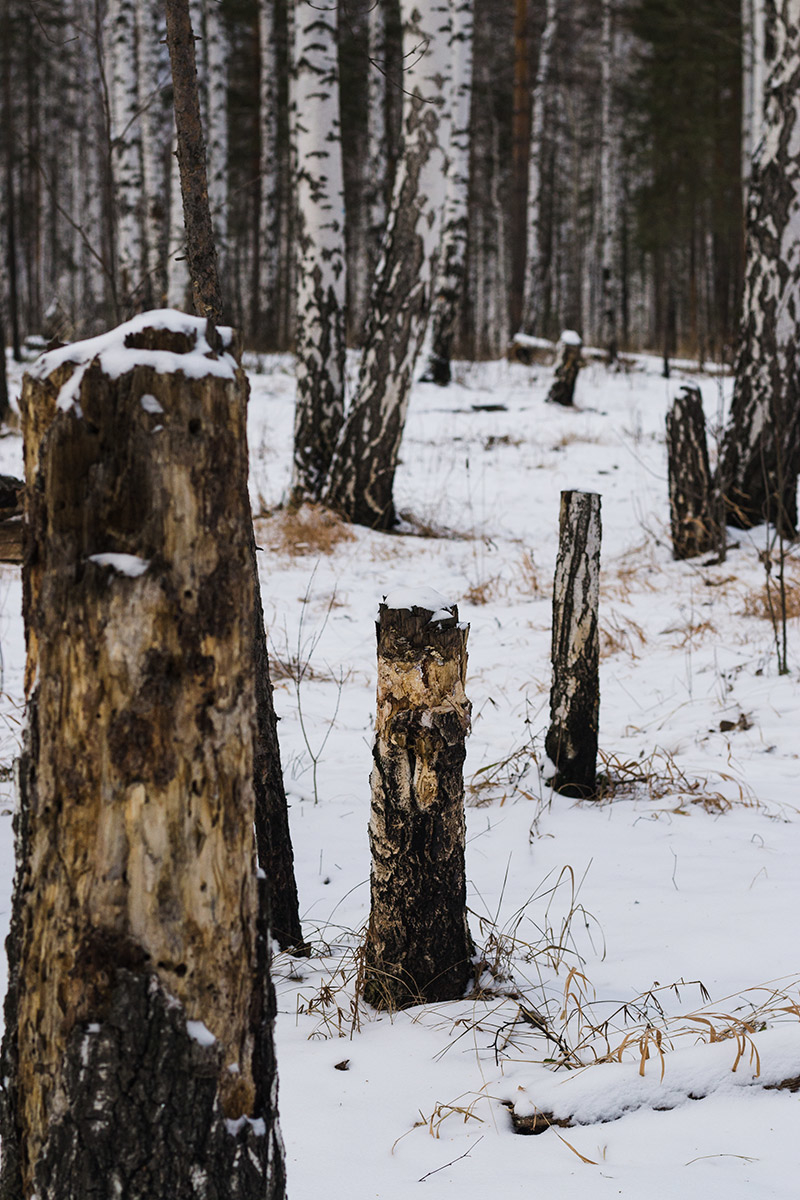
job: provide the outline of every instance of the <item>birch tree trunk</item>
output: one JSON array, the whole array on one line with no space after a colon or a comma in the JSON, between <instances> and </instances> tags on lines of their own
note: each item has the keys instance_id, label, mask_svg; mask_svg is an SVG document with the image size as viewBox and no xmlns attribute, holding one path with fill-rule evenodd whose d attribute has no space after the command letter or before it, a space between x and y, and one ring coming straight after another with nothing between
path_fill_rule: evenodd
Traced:
<instances>
[{"instance_id":1,"label":"birch tree trunk","mask_svg":"<svg viewBox=\"0 0 800 1200\"><path fill-rule=\"evenodd\" d=\"M618 224L621 212L621 197L618 185L615 158L616 144L613 101L613 89L616 76L616 54L613 0L602 0L602 23L600 48L601 84L600 206L601 220L600 245L600 275L601 343L607 352L609 364L616 360L618 345L618 279L617 264Z\"/></svg>"},{"instance_id":2,"label":"birch tree trunk","mask_svg":"<svg viewBox=\"0 0 800 1200\"><path fill-rule=\"evenodd\" d=\"M800 382L797 369L797 347L800 342L800 146L796 134L800 113L800 0L783 0L774 13L774 56L768 77L763 139L752 170L746 226L746 268L742 326L730 422L723 443L717 481L730 523L746 528L768 519L789 534L797 525L796 485L800 461Z\"/></svg>"},{"instance_id":3,"label":"birch tree trunk","mask_svg":"<svg viewBox=\"0 0 800 1200\"><path fill-rule=\"evenodd\" d=\"M547 93L553 52L559 17L559 0L546 0L545 22L541 40L538 63L532 97L531 120L531 137L528 190L526 265L523 298L522 332L532 335L539 331L543 301L545 256L542 242L543 170L544 137L547 112Z\"/></svg>"},{"instance_id":4,"label":"birch tree trunk","mask_svg":"<svg viewBox=\"0 0 800 1200\"><path fill-rule=\"evenodd\" d=\"M365 952L365 999L376 1007L392 1009L423 1002L462 998L471 973L472 944L466 920L465 838L463 766L471 708L464 691L468 627L459 624L457 608L435 594L430 599L412 589L400 589L405 594L391 593L379 608L377 717L369 833L372 856L370 917Z\"/></svg>"},{"instance_id":5,"label":"birch tree trunk","mask_svg":"<svg viewBox=\"0 0 800 1200\"><path fill-rule=\"evenodd\" d=\"M293 458L292 501L320 500L344 417L345 359L345 312L346 287L344 205L338 89L337 34L337 6L322 8L311 0L294 0L294 62L292 76L291 107L296 173L297 314L296 321L296 397Z\"/></svg>"},{"instance_id":6,"label":"birch tree trunk","mask_svg":"<svg viewBox=\"0 0 800 1200\"><path fill-rule=\"evenodd\" d=\"M279 246L278 131L278 105L275 0L258 0L259 71L259 169L258 266L258 309L262 343L271 346L275 344L278 323L277 310Z\"/></svg>"},{"instance_id":7,"label":"birch tree trunk","mask_svg":"<svg viewBox=\"0 0 800 1200\"><path fill-rule=\"evenodd\" d=\"M119 306L129 316L141 304L144 276L144 252L142 213L144 203L138 62L137 57L136 0L109 0L104 31L106 73L108 83L112 178L114 183L116 288Z\"/></svg>"},{"instance_id":8,"label":"birch tree trunk","mask_svg":"<svg viewBox=\"0 0 800 1200\"><path fill-rule=\"evenodd\" d=\"M353 522L387 530L395 523L393 484L414 369L431 301L435 251L438 245L445 186L446 150L450 134L444 117L442 82L448 77L449 5L435 2L422 13L413 0L401 0L404 57L402 153L396 171L389 225L371 299L370 317L356 395L343 427L324 494L325 502Z\"/></svg>"},{"instance_id":9,"label":"birch tree trunk","mask_svg":"<svg viewBox=\"0 0 800 1200\"><path fill-rule=\"evenodd\" d=\"M166 30L162 0L137 0L137 54L139 65L139 104L141 119L145 257L146 269L143 290L144 307L156 308L164 306L167 291L166 270L167 215L169 208L169 179L166 171L164 150L171 137L171 114L162 97L170 77L169 61L164 45Z\"/></svg>"},{"instance_id":10,"label":"birch tree trunk","mask_svg":"<svg viewBox=\"0 0 800 1200\"><path fill-rule=\"evenodd\" d=\"M590 799L595 791L599 709L599 642L598 617L601 532L601 496L591 493L568 491L561 493L559 544L553 592L552 660L553 678L550 700L550 724L545 743L546 752L557 770L552 786L564 795Z\"/></svg>"},{"instance_id":11,"label":"birch tree trunk","mask_svg":"<svg viewBox=\"0 0 800 1200\"><path fill-rule=\"evenodd\" d=\"M253 758L256 687L252 651L255 598L247 534L246 377L203 320L185 318L158 326L134 321L99 342L78 343L41 360L25 384L24 411L29 542L24 574L29 728L16 829L18 860L9 951L9 987L2 1058L3 1200L81 1200L88 1196L124 1195L129 1200L208 1195L283 1200L283 1152L277 1123L266 883L257 878L254 836Z\"/></svg>"},{"instance_id":12,"label":"birch tree trunk","mask_svg":"<svg viewBox=\"0 0 800 1200\"><path fill-rule=\"evenodd\" d=\"M222 7L218 0L204 0L205 76L203 82L207 97L207 126L206 144L209 203L220 272L224 279L228 249L228 82L229 48Z\"/></svg>"},{"instance_id":13,"label":"birch tree trunk","mask_svg":"<svg viewBox=\"0 0 800 1200\"><path fill-rule=\"evenodd\" d=\"M766 22L765 5L774 10L774 0L742 0L742 179L746 205L753 158L762 134L765 97L765 43Z\"/></svg>"},{"instance_id":14,"label":"birch tree trunk","mask_svg":"<svg viewBox=\"0 0 800 1200\"><path fill-rule=\"evenodd\" d=\"M470 171L470 127L472 83L473 0L454 0L451 38L451 51L453 64L450 150L437 281L431 317L431 354L425 378L442 385L449 384L451 377L451 354L464 287L467 245Z\"/></svg>"},{"instance_id":15,"label":"birch tree trunk","mask_svg":"<svg viewBox=\"0 0 800 1200\"><path fill-rule=\"evenodd\" d=\"M684 386L668 412L666 420L669 493L673 555L674 559L684 559L708 552L718 545L720 532L714 511L705 422L700 388Z\"/></svg>"}]
</instances>

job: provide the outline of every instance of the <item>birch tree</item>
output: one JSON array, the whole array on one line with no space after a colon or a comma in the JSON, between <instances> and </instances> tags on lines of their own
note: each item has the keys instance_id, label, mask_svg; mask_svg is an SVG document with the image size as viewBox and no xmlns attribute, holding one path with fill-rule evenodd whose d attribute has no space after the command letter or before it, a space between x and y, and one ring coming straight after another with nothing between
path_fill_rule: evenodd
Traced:
<instances>
[{"instance_id":1,"label":"birch tree","mask_svg":"<svg viewBox=\"0 0 800 1200\"><path fill-rule=\"evenodd\" d=\"M296 395L292 495L295 504L305 499L319 500L344 418L346 273L344 250L344 201L338 92L337 42L337 5L321 6L311 0L294 0L294 58L291 93L291 114L295 159L297 283L296 354Z\"/></svg>"},{"instance_id":2,"label":"birch tree","mask_svg":"<svg viewBox=\"0 0 800 1200\"><path fill-rule=\"evenodd\" d=\"M613 0L602 0L602 18L600 52L601 76L600 210L601 218L600 245L600 283L601 339L610 363L616 359L618 336L618 289L616 259L616 251L618 240L617 227L621 206L621 198L615 161L616 140L613 119L613 90L615 73L616 45L614 25Z\"/></svg>"},{"instance_id":3,"label":"birch tree","mask_svg":"<svg viewBox=\"0 0 800 1200\"><path fill-rule=\"evenodd\" d=\"M522 331L528 334L537 333L543 300L545 254L543 244L542 218L543 214L543 162L547 91L555 40L558 28L559 0L546 0L545 20L531 102L531 133L528 190L526 266L523 299Z\"/></svg>"},{"instance_id":4,"label":"birch tree","mask_svg":"<svg viewBox=\"0 0 800 1200\"><path fill-rule=\"evenodd\" d=\"M441 247L435 298L431 315L431 352L426 377L439 384L449 384L451 377L451 354L464 283L467 245L470 171L470 126L472 83L473 0L455 0L451 32L452 86L451 134Z\"/></svg>"},{"instance_id":5,"label":"birch tree","mask_svg":"<svg viewBox=\"0 0 800 1200\"><path fill-rule=\"evenodd\" d=\"M325 502L353 522L387 530L395 523L393 483L414 370L430 305L446 180L446 155L449 136L443 89L448 78L450 25L449 5L434 2L422 12L413 0L401 0L404 62L403 91L403 142L395 176L392 202L382 258L377 271L370 306L370 317L356 395L341 432L324 495Z\"/></svg>"},{"instance_id":6,"label":"birch tree","mask_svg":"<svg viewBox=\"0 0 800 1200\"><path fill-rule=\"evenodd\" d=\"M773 28L768 44L773 50L766 87L764 134L752 168L746 226L746 261L743 317L730 424L723 443L718 480L730 522L746 528L768 519L786 531L794 530L797 522L796 480L800 464L800 383L797 370L797 347L800 342L800 143L796 135L800 116L800 0L769 0L764 11Z\"/></svg>"},{"instance_id":7,"label":"birch tree","mask_svg":"<svg viewBox=\"0 0 800 1200\"><path fill-rule=\"evenodd\" d=\"M261 335L268 344L274 336L277 324L276 309L279 258L278 253L279 222L278 217L278 105L275 0L258 0L259 73L259 182L257 303L260 322L266 326L266 337L262 328Z\"/></svg>"},{"instance_id":8,"label":"birch tree","mask_svg":"<svg viewBox=\"0 0 800 1200\"><path fill-rule=\"evenodd\" d=\"M142 225L143 183L141 135L136 22L136 0L109 0L105 23L105 59L108 91L112 173L114 189L117 293L122 309L128 312L135 310L144 274Z\"/></svg>"}]
</instances>

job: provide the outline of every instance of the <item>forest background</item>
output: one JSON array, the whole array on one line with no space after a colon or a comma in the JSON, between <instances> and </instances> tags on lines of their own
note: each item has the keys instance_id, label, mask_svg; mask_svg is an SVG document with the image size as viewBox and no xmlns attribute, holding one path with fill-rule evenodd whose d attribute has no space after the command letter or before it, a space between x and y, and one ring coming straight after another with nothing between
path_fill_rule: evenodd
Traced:
<instances>
[{"instance_id":1,"label":"forest background","mask_svg":"<svg viewBox=\"0 0 800 1200\"><path fill-rule=\"evenodd\" d=\"M555 339L563 328L577 328L589 343L653 349L730 363L735 352L743 274L742 190L758 115L748 103L747 10L721 0L618 0L476 0L470 132L469 206L466 267L453 352L468 359L497 358L517 331ZM66 340L94 334L140 311L165 305L187 307L180 192L174 153L171 81L160 0L2 0L0 35L0 220L3 335L17 352L29 335ZM242 331L245 344L264 351L293 347L295 241L289 104L289 6L286 0L192 0L209 164L209 191L221 264L226 319ZM339 0L338 23L349 343L360 345L401 136L403 50L397 0ZM533 251L541 292L534 309L525 299Z\"/></svg>"}]
</instances>

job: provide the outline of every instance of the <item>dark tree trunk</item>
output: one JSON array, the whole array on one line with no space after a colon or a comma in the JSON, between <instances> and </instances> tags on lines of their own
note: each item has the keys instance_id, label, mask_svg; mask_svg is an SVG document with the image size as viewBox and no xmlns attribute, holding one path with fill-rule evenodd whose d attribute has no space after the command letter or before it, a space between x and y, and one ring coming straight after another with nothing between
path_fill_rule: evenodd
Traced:
<instances>
[{"instance_id":1,"label":"dark tree trunk","mask_svg":"<svg viewBox=\"0 0 800 1200\"><path fill-rule=\"evenodd\" d=\"M0 297L0 353L2 357L0 363L0 423L7 420L10 410L10 406L7 375L5 323L2 319L2 297ZM3 274L0 270L0 279Z\"/></svg>"},{"instance_id":2,"label":"dark tree trunk","mask_svg":"<svg viewBox=\"0 0 800 1200\"><path fill-rule=\"evenodd\" d=\"M283 1152L276 1120L267 886L256 870L253 750L256 739L256 682L252 651L256 603L251 557L245 422L247 386L244 374L205 322L187 317L181 330L122 328L111 376L81 343L44 357L25 383L23 400L29 532L24 571L29 727L22 781L2 1068L3 1200L125 1196L127 1200L232 1196L239 1200L283 1200ZM142 351L160 350L159 372L142 360Z\"/></svg>"},{"instance_id":3,"label":"dark tree trunk","mask_svg":"<svg viewBox=\"0 0 800 1200\"><path fill-rule=\"evenodd\" d=\"M254 537L251 542L252 566L255 582L255 650L257 731L254 756L255 822L259 864L270 883L270 926L272 935L283 950L303 948L303 942L294 869L294 861L273 698Z\"/></svg>"},{"instance_id":4,"label":"dark tree trunk","mask_svg":"<svg viewBox=\"0 0 800 1200\"><path fill-rule=\"evenodd\" d=\"M553 382L547 397L547 402L571 407L574 402L574 393L579 371L582 365L582 341L577 334L569 332L563 334L558 344L556 362Z\"/></svg>"},{"instance_id":5,"label":"dark tree trunk","mask_svg":"<svg viewBox=\"0 0 800 1200\"><path fill-rule=\"evenodd\" d=\"M700 389L692 386L684 386L669 411L666 420L669 494L673 555L674 559L685 559L709 552L719 544L719 524L715 514L707 446L705 420Z\"/></svg>"},{"instance_id":6,"label":"dark tree trunk","mask_svg":"<svg viewBox=\"0 0 800 1200\"><path fill-rule=\"evenodd\" d=\"M365 956L365 998L377 1008L397 1008L418 1003L461 998L470 979L473 947L466 920L465 841L463 770L465 739L470 723L470 705L464 692L467 628L459 624L455 605L434 615L429 607L394 608L380 605L378 626L378 689L370 829L372 858L371 909Z\"/></svg>"},{"instance_id":7,"label":"dark tree trunk","mask_svg":"<svg viewBox=\"0 0 800 1200\"><path fill-rule=\"evenodd\" d=\"M553 599L552 654L553 678L550 701L550 724L545 743L546 752L557 770L552 786L564 795L590 799L595 793L599 706L599 645L598 616L601 531L601 497L597 494L566 490L561 495L559 546L555 575Z\"/></svg>"},{"instance_id":8,"label":"dark tree trunk","mask_svg":"<svg viewBox=\"0 0 800 1200\"><path fill-rule=\"evenodd\" d=\"M205 143L202 126L197 80L194 40L188 0L165 0L167 24L167 42L171 61L178 158L187 242L187 255L195 312L217 323L222 320L222 302L217 265L217 253L209 205Z\"/></svg>"}]
</instances>

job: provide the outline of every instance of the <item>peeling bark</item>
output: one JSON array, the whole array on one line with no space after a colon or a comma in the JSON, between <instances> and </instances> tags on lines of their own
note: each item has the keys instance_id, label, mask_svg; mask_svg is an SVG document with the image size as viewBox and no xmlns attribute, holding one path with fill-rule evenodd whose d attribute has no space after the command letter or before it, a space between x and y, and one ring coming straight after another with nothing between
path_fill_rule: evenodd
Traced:
<instances>
[{"instance_id":1,"label":"peeling bark","mask_svg":"<svg viewBox=\"0 0 800 1200\"><path fill-rule=\"evenodd\" d=\"M283 1200L283 1153L277 1128L266 884L257 879L254 836L253 748L256 740L256 683L252 647L256 612L246 474L246 378L218 339L204 377L187 377L181 367L204 325L183 334L150 327L125 339L141 360L115 379L77 343L72 360L26 378L23 395L29 532L24 571L29 727L21 790L3 1061L2 1119L4 1148L1 1200L122 1195L128 1200L225 1195ZM159 349L159 373L145 360ZM164 374L164 358L172 354L175 367Z\"/></svg>"},{"instance_id":2,"label":"peeling bark","mask_svg":"<svg viewBox=\"0 0 800 1200\"><path fill-rule=\"evenodd\" d=\"M433 619L430 609L390 609L381 604L378 623L378 706L369 833L372 858L370 919L365 954L365 998L376 1007L393 1009L418 1003L461 998L470 979L473 948L466 920L465 841L463 766L471 708L464 691L468 627L459 624L455 605L444 619Z\"/></svg>"},{"instance_id":3,"label":"peeling bark","mask_svg":"<svg viewBox=\"0 0 800 1200\"><path fill-rule=\"evenodd\" d=\"M699 387L685 386L674 402L666 417L669 494L673 555L674 559L685 559L706 553L718 545L720 532L713 506L712 485L707 446L705 420Z\"/></svg>"},{"instance_id":4,"label":"peeling bark","mask_svg":"<svg viewBox=\"0 0 800 1200\"><path fill-rule=\"evenodd\" d=\"M561 495L559 542L553 593L552 657L553 677L550 700L550 724L545 743L546 752L556 769L553 787L564 795L590 799L595 792L599 707L599 643L598 618L601 533L601 497L597 494L566 490Z\"/></svg>"}]
</instances>

